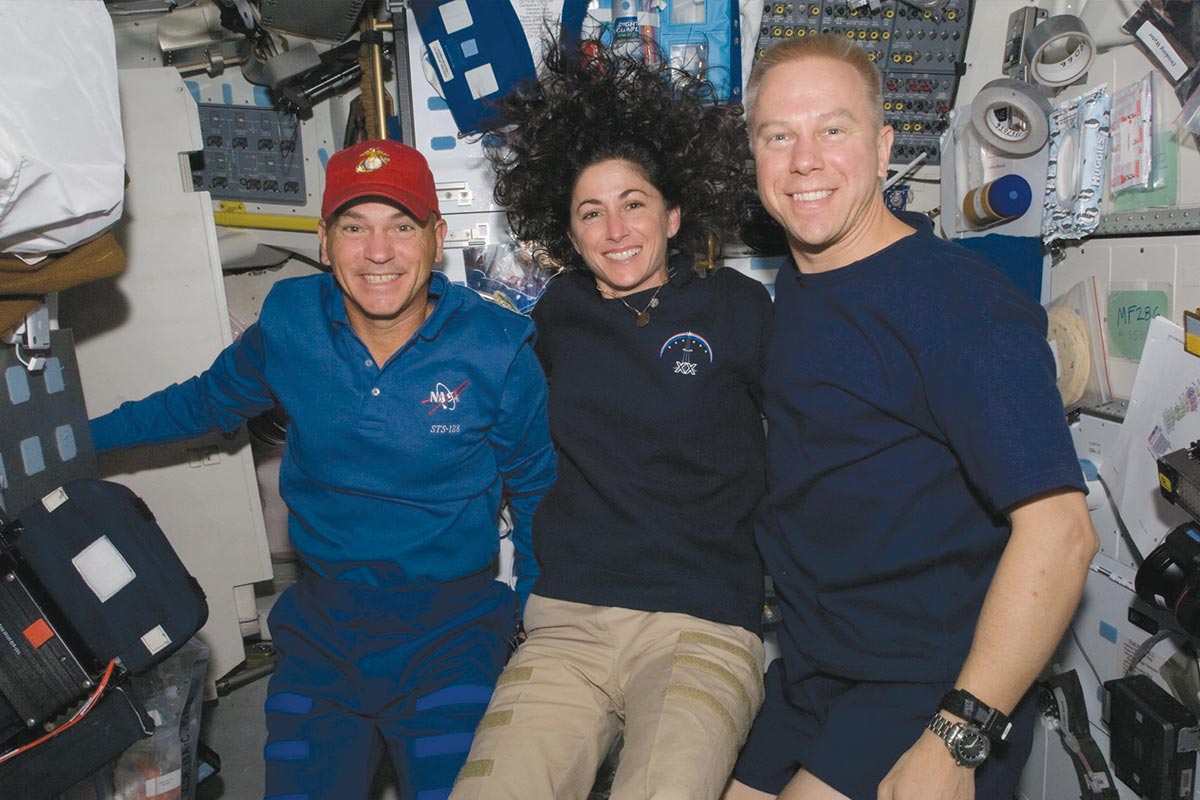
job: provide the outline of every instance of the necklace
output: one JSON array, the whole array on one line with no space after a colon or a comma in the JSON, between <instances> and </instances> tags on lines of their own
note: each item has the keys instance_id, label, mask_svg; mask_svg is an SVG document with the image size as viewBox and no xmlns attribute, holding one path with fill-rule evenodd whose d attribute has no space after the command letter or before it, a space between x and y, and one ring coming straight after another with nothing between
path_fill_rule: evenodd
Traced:
<instances>
[{"instance_id":1,"label":"necklace","mask_svg":"<svg viewBox=\"0 0 1200 800\"><path fill-rule=\"evenodd\" d=\"M625 307L635 314L635 323L638 328L646 327L650 321L650 309L656 308L659 305L658 296L662 289L670 279L674 272L670 272L666 280L656 288L649 301L643 309L639 310L626 301L624 297L618 297L598 287L601 294L611 299L619 299Z\"/></svg>"}]
</instances>

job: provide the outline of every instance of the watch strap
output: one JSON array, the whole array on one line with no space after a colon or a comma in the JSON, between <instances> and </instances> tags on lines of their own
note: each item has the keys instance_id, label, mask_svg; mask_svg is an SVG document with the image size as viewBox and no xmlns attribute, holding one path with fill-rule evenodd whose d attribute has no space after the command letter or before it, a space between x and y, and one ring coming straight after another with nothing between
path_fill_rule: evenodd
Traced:
<instances>
[{"instance_id":1,"label":"watch strap","mask_svg":"<svg viewBox=\"0 0 1200 800\"><path fill-rule=\"evenodd\" d=\"M956 723L943 716L939 713L934 715L927 724L927 728L944 741L949 741Z\"/></svg>"},{"instance_id":2,"label":"watch strap","mask_svg":"<svg viewBox=\"0 0 1200 800\"><path fill-rule=\"evenodd\" d=\"M985 704L965 689L952 689L943 695L939 708L966 720L975 726L993 742L1005 741L1011 729L1011 723L1007 716Z\"/></svg>"}]
</instances>

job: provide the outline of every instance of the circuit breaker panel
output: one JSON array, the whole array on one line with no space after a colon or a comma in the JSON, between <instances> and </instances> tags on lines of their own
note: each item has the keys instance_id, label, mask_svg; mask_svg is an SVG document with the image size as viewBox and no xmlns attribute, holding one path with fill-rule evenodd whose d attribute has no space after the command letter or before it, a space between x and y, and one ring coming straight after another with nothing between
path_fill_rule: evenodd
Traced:
<instances>
[{"instance_id":1,"label":"circuit breaker panel","mask_svg":"<svg viewBox=\"0 0 1200 800\"><path fill-rule=\"evenodd\" d=\"M306 201L304 169L300 127L295 117L271 108L198 103L204 150L191 157L193 190L209 192L216 199L296 205L304 205Z\"/></svg>"},{"instance_id":2,"label":"circuit breaker panel","mask_svg":"<svg viewBox=\"0 0 1200 800\"><path fill-rule=\"evenodd\" d=\"M873 0L854 2L828 0L806 2L766 2L757 48L760 55L777 41L824 33L847 36L866 49L883 73L885 122L895 128L894 161L906 162L925 154L926 164L940 164L940 137L949 125L949 116L963 69L971 10L970 0L951 0L936 10L923 10L896 0Z\"/></svg>"}]
</instances>

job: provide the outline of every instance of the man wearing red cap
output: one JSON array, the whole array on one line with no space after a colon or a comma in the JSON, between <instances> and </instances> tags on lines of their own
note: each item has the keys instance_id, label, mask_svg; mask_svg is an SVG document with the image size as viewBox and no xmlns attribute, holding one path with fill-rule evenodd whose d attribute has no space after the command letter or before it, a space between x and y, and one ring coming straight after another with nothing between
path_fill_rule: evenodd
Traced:
<instances>
[{"instance_id":1,"label":"man wearing red cap","mask_svg":"<svg viewBox=\"0 0 1200 800\"><path fill-rule=\"evenodd\" d=\"M256 322L203 373L92 421L97 451L231 430L278 403L291 418L279 480L293 544L312 570L279 598L268 621L278 655L267 698L266 794L267 798L364 798L385 746L407 797L447 797L508 652L519 611L536 574L530 539L531 514L556 471L545 415L547 387L532 348L533 328L529 320L485 301L432 269L442 256L446 228L426 161L415 149L390 141L370 141L337 152L328 162L319 228L320 258L332 273L282 280L273 287ZM497 521L502 498L513 506L517 592L491 579L490 568L498 550Z\"/></svg>"}]
</instances>

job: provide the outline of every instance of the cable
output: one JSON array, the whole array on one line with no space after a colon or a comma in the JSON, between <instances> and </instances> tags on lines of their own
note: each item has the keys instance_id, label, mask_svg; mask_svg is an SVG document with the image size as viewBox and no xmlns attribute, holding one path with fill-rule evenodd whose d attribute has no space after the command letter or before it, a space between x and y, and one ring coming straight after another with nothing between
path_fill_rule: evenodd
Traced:
<instances>
[{"instance_id":1,"label":"cable","mask_svg":"<svg viewBox=\"0 0 1200 800\"><path fill-rule=\"evenodd\" d=\"M22 357L20 344L18 341L14 343L16 357L19 362L26 367L27 371L32 369L28 361L27 361Z\"/></svg>"},{"instance_id":2,"label":"cable","mask_svg":"<svg viewBox=\"0 0 1200 800\"><path fill-rule=\"evenodd\" d=\"M37 372L41 370L45 367L46 359L42 356L31 356L28 361L23 358L21 352L21 343L18 341L13 343L15 348L15 355L18 361L30 372Z\"/></svg>"},{"instance_id":3,"label":"cable","mask_svg":"<svg viewBox=\"0 0 1200 800\"><path fill-rule=\"evenodd\" d=\"M1086 773L1091 773L1095 771L1087 759L1087 755L1078 739L1071 729L1071 720L1068 700L1062 689L1055 686L1052 692L1060 709L1061 722L1060 733L1064 743L1069 751L1080 761Z\"/></svg>"},{"instance_id":4,"label":"cable","mask_svg":"<svg viewBox=\"0 0 1200 800\"><path fill-rule=\"evenodd\" d=\"M1129 665L1126 669L1125 676L1127 677L1133 674L1136 667L1157 644L1171 635L1171 631L1164 627L1141 643L1134 652Z\"/></svg>"},{"instance_id":5,"label":"cable","mask_svg":"<svg viewBox=\"0 0 1200 800\"><path fill-rule=\"evenodd\" d=\"M1072 622L1068 628L1075 643L1095 678L1096 678L1097 684L1102 686L1104 682L1082 643L1074 627Z\"/></svg>"},{"instance_id":6,"label":"cable","mask_svg":"<svg viewBox=\"0 0 1200 800\"><path fill-rule=\"evenodd\" d=\"M1103 753L1092 736L1083 692L1077 669L1066 673L1056 674L1038 684L1043 709L1054 720L1052 727L1056 729L1071 760L1079 783L1081 800L1118 800L1114 779Z\"/></svg>"},{"instance_id":7,"label":"cable","mask_svg":"<svg viewBox=\"0 0 1200 800\"><path fill-rule=\"evenodd\" d=\"M1136 566L1140 567L1144 559L1137 544L1134 540L1127 527L1115 502L1113 502L1113 495L1102 475L1098 469L1096 472L1098 480L1108 496L1110 506L1114 514L1120 533L1130 550L1135 562Z\"/></svg>"},{"instance_id":8,"label":"cable","mask_svg":"<svg viewBox=\"0 0 1200 800\"><path fill-rule=\"evenodd\" d=\"M108 11L111 16L130 16L152 14L164 14L182 8L187 8L195 5L199 0L162 0L162 6L157 8L126 8L124 3L116 2L108 6Z\"/></svg>"},{"instance_id":9,"label":"cable","mask_svg":"<svg viewBox=\"0 0 1200 800\"><path fill-rule=\"evenodd\" d=\"M116 658L109 663L101 680L97 687L76 713L65 723L54 730L31 742L0 755L0 765L13 758L62 733L84 718L92 709L107 686L116 665Z\"/></svg>"},{"instance_id":10,"label":"cable","mask_svg":"<svg viewBox=\"0 0 1200 800\"><path fill-rule=\"evenodd\" d=\"M891 177L887 179L882 188L885 190L896 183L922 163L928 156L928 152L922 152L914 159L906 165L902 167Z\"/></svg>"}]
</instances>

